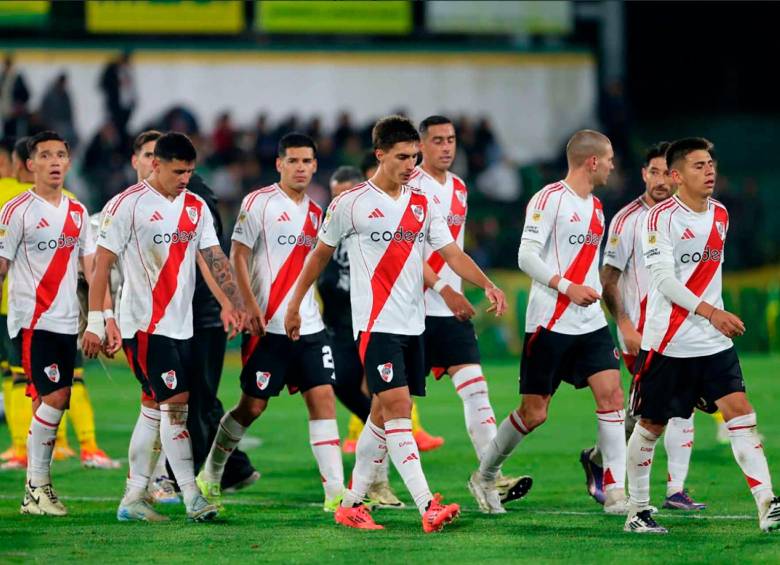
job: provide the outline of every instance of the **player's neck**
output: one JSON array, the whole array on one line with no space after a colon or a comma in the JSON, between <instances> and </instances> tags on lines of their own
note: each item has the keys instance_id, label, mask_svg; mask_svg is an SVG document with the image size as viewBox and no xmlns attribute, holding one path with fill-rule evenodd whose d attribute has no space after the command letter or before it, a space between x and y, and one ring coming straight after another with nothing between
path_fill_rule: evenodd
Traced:
<instances>
[{"instance_id":1,"label":"player's neck","mask_svg":"<svg viewBox=\"0 0 780 565\"><path fill-rule=\"evenodd\" d=\"M158 179L153 172L145 181L151 188L157 192L162 196L170 201L176 200L176 195L171 195L167 193L162 189Z\"/></svg>"},{"instance_id":2,"label":"player's neck","mask_svg":"<svg viewBox=\"0 0 780 565\"><path fill-rule=\"evenodd\" d=\"M286 187L284 183L280 180L277 184L283 193L289 197L290 199L299 204L305 197L305 190L299 191Z\"/></svg>"},{"instance_id":3,"label":"player's neck","mask_svg":"<svg viewBox=\"0 0 780 565\"><path fill-rule=\"evenodd\" d=\"M691 210L695 212L700 213L707 211L709 203L709 196L700 196L692 194L688 191L684 185L681 185L678 190L677 195L680 200Z\"/></svg>"},{"instance_id":4,"label":"player's neck","mask_svg":"<svg viewBox=\"0 0 780 565\"><path fill-rule=\"evenodd\" d=\"M35 184L32 189L34 193L47 202L55 206L59 206L62 198L62 192L63 188L62 185L56 186L48 186L44 184L39 185Z\"/></svg>"},{"instance_id":5,"label":"player's neck","mask_svg":"<svg viewBox=\"0 0 780 565\"><path fill-rule=\"evenodd\" d=\"M370 182L389 196L394 199L396 199L400 196L402 185L385 176L379 169L369 181Z\"/></svg>"},{"instance_id":6,"label":"player's neck","mask_svg":"<svg viewBox=\"0 0 780 565\"><path fill-rule=\"evenodd\" d=\"M594 191L594 185L586 175L576 170L572 171L570 169L564 181L576 194L582 198L586 198Z\"/></svg>"},{"instance_id":7,"label":"player's neck","mask_svg":"<svg viewBox=\"0 0 780 565\"><path fill-rule=\"evenodd\" d=\"M447 174L447 169L439 170L432 167L423 161L420 166L423 171L424 171L436 180L440 184L444 184L446 180Z\"/></svg>"}]
</instances>

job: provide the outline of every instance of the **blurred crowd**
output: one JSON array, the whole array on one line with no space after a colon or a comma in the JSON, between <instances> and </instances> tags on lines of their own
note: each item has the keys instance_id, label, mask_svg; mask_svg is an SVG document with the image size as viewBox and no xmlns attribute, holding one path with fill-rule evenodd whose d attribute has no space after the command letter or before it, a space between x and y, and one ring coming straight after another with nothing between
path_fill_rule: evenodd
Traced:
<instances>
[{"instance_id":1,"label":"blurred crowd","mask_svg":"<svg viewBox=\"0 0 780 565\"><path fill-rule=\"evenodd\" d=\"M290 131L304 131L318 143L318 168L309 195L324 206L329 202L328 178L339 165L353 165L365 171L374 164L369 137L374 120L359 123L346 111L335 117L335 126L326 130L320 117L274 116L261 108L253 124L236 124L228 108L211 124L203 124L185 104L161 109L159 116L134 132L127 129L137 103L137 89L130 54L123 54L106 64L95 87L103 94L105 120L91 137L82 138L87 132L77 132L66 71L57 75L43 94L39 107L31 108L31 95L22 72L11 57L5 57L0 74L0 113L5 141L53 128L69 140L73 151L72 187L93 211L99 210L108 199L136 181L129 159L134 136L145 129L174 130L189 134L199 151L198 170L219 197L223 220L230 229L243 196L255 188L275 182L277 175L275 168L276 146L281 136ZM470 190L470 215L466 246L482 268L516 268L516 256L526 203L539 188L564 176L566 167L563 158L547 163L518 165L508 159L488 119L479 116L452 116L458 136L458 154L451 170L466 180ZM631 122L619 85L613 85L601 96L600 113L605 131L615 140L616 168L610 178L608 190L599 191L608 218L644 189L639 172L640 164L629 143ZM777 249L755 245L754 234L763 217L757 182L747 178L736 188L726 177L720 177L717 196L730 208L733 219L746 214L750 221L732 223L732 251L726 264L727 269L750 268L776 259Z\"/></svg>"}]
</instances>

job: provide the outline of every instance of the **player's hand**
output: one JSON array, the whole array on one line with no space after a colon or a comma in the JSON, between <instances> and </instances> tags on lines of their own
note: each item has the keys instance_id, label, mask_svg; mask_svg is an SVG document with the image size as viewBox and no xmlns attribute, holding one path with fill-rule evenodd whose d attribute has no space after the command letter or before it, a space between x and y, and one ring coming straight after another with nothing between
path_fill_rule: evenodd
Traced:
<instances>
[{"instance_id":1,"label":"player's hand","mask_svg":"<svg viewBox=\"0 0 780 565\"><path fill-rule=\"evenodd\" d=\"M298 340L300 336L301 319L300 314L298 309L288 308L285 315L284 324L286 333L289 338L294 341Z\"/></svg>"},{"instance_id":2,"label":"player's hand","mask_svg":"<svg viewBox=\"0 0 780 565\"><path fill-rule=\"evenodd\" d=\"M485 289L485 295L492 305L487 310L487 312L494 312L496 317L501 316L505 313L507 307L504 292L499 288L495 286L492 286Z\"/></svg>"},{"instance_id":3,"label":"player's hand","mask_svg":"<svg viewBox=\"0 0 780 565\"><path fill-rule=\"evenodd\" d=\"M106 335L102 350L105 356L112 359L121 347L122 343L121 333L115 319L113 318L106 319Z\"/></svg>"},{"instance_id":4,"label":"player's hand","mask_svg":"<svg viewBox=\"0 0 780 565\"><path fill-rule=\"evenodd\" d=\"M450 309L458 320L463 321L467 320L474 316L476 311L464 295L454 290L451 286L447 285L442 288L440 295L449 309Z\"/></svg>"},{"instance_id":5,"label":"player's hand","mask_svg":"<svg viewBox=\"0 0 780 565\"><path fill-rule=\"evenodd\" d=\"M82 340L82 353L88 358L93 359L97 357L102 347L102 343L100 337L89 331L85 331Z\"/></svg>"},{"instance_id":6,"label":"player's hand","mask_svg":"<svg viewBox=\"0 0 780 565\"><path fill-rule=\"evenodd\" d=\"M601 296L596 290L588 286L575 284L572 283L567 289L566 296L572 300L576 305L584 307L589 306L600 300Z\"/></svg>"},{"instance_id":7,"label":"player's hand","mask_svg":"<svg viewBox=\"0 0 780 565\"><path fill-rule=\"evenodd\" d=\"M244 328L248 330L250 334L257 336L261 336L265 335L266 320L265 320L264 315L256 301L252 301L247 306L244 324Z\"/></svg>"},{"instance_id":8,"label":"player's hand","mask_svg":"<svg viewBox=\"0 0 780 565\"><path fill-rule=\"evenodd\" d=\"M243 330L244 324L244 315L242 311L235 308L231 305L227 305L221 309L220 317L223 324L224 331L228 334L228 339L231 340L239 333Z\"/></svg>"},{"instance_id":9,"label":"player's hand","mask_svg":"<svg viewBox=\"0 0 780 565\"><path fill-rule=\"evenodd\" d=\"M709 319L710 323L725 336L731 338L743 335L745 331L745 326L742 320L737 316L724 310L715 309Z\"/></svg>"},{"instance_id":10,"label":"player's hand","mask_svg":"<svg viewBox=\"0 0 780 565\"><path fill-rule=\"evenodd\" d=\"M635 356L638 355L641 345L641 334L636 329L628 318L624 318L622 322L618 325L626 348L628 353Z\"/></svg>"}]
</instances>

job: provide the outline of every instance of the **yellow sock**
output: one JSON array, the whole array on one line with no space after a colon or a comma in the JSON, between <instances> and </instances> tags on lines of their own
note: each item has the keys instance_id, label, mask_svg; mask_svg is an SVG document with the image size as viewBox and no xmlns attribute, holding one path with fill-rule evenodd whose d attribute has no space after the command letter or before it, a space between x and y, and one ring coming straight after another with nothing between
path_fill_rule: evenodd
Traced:
<instances>
[{"instance_id":1,"label":"yellow sock","mask_svg":"<svg viewBox=\"0 0 780 565\"><path fill-rule=\"evenodd\" d=\"M32 400L25 395L26 387L26 382L18 382L12 384L11 399L11 417L9 420L9 425L12 437L12 445L17 455L22 456L26 455L26 443L32 417Z\"/></svg>"},{"instance_id":2,"label":"yellow sock","mask_svg":"<svg viewBox=\"0 0 780 565\"><path fill-rule=\"evenodd\" d=\"M712 414L713 419L715 420L718 425L723 424L725 421L723 416L721 412L719 410Z\"/></svg>"},{"instance_id":3,"label":"yellow sock","mask_svg":"<svg viewBox=\"0 0 780 565\"><path fill-rule=\"evenodd\" d=\"M4 403L4 410L7 423L8 421L9 430L9 434L13 440L13 434L11 430L13 419L11 414L12 412L12 398L13 380L10 375L3 377L2 387Z\"/></svg>"},{"instance_id":4,"label":"yellow sock","mask_svg":"<svg viewBox=\"0 0 780 565\"><path fill-rule=\"evenodd\" d=\"M79 443L81 451L95 451L97 447L95 431L94 413L88 393L84 383L80 381L75 381L71 390L70 407L68 413Z\"/></svg>"},{"instance_id":5,"label":"yellow sock","mask_svg":"<svg viewBox=\"0 0 780 565\"><path fill-rule=\"evenodd\" d=\"M67 418L63 417L60 422L57 432L55 440L55 448L64 449L62 448L70 449L69 446L67 434ZM67 410L66 414L70 412Z\"/></svg>"},{"instance_id":6,"label":"yellow sock","mask_svg":"<svg viewBox=\"0 0 780 565\"><path fill-rule=\"evenodd\" d=\"M352 414L349 421L348 428L348 434L346 439L349 440L357 441L363 429L364 425L362 421L356 416Z\"/></svg>"},{"instance_id":7,"label":"yellow sock","mask_svg":"<svg viewBox=\"0 0 780 565\"><path fill-rule=\"evenodd\" d=\"M413 433L423 430L422 423L421 425L417 404L413 401L411 413L412 429Z\"/></svg>"}]
</instances>

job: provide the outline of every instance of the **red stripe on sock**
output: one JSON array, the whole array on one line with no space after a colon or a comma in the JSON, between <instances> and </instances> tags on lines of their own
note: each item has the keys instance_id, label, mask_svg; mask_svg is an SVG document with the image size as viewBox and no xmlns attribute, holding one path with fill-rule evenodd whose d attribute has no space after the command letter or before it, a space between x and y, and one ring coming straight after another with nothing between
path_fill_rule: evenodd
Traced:
<instances>
[{"instance_id":1,"label":"red stripe on sock","mask_svg":"<svg viewBox=\"0 0 780 565\"><path fill-rule=\"evenodd\" d=\"M745 425L747 426L742 426L728 427L729 432L730 431L734 431L744 429L749 429L754 428L757 426L755 425Z\"/></svg>"},{"instance_id":2,"label":"red stripe on sock","mask_svg":"<svg viewBox=\"0 0 780 565\"><path fill-rule=\"evenodd\" d=\"M375 431L373 428L369 427L369 429L376 437L382 441L384 441L386 440L385 436L382 435Z\"/></svg>"},{"instance_id":3,"label":"red stripe on sock","mask_svg":"<svg viewBox=\"0 0 780 565\"><path fill-rule=\"evenodd\" d=\"M624 419L608 419L598 418L599 421L610 423L624 423Z\"/></svg>"},{"instance_id":4,"label":"red stripe on sock","mask_svg":"<svg viewBox=\"0 0 780 565\"><path fill-rule=\"evenodd\" d=\"M522 419L522 417L514 412L510 412L509 419L513 426L515 427L517 431L524 435L526 435L530 432ZM516 415L519 421L514 420Z\"/></svg>"},{"instance_id":5,"label":"red stripe on sock","mask_svg":"<svg viewBox=\"0 0 780 565\"><path fill-rule=\"evenodd\" d=\"M57 429L59 424L51 423L44 420L39 417L36 412L36 414L33 414L33 417L40 423L53 429Z\"/></svg>"},{"instance_id":6,"label":"red stripe on sock","mask_svg":"<svg viewBox=\"0 0 780 565\"><path fill-rule=\"evenodd\" d=\"M331 445L338 446L340 445L340 441L339 439L335 439L333 440L325 440L318 442L313 443L312 446L316 446Z\"/></svg>"},{"instance_id":7,"label":"red stripe on sock","mask_svg":"<svg viewBox=\"0 0 780 565\"><path fill-rule=\"evenodd\" d=\"M397 429L387 430L386 428L385 432L386 434L399 433L403 433L407 432L410 433L413 431L410 429Z\"/></svg>"},{"instance_id":8,"label":"red stripe on sock","mask_svg":"<svg viewBox=\"0 0 780 565\"><path fill-rule=\"evenodd\" d=\"M604 414L617 413L621 411L619 410L596 410L596 414Z\"/></svg>"},{"instance_id":9,"label":"red stripe on sock","mask_svg":"<svg viewBox=\"0 0 780 565\"><path fill-rule=\"evenodd\" d=\"M472 384L474 384L478 382L483 382L487 380L483 376L479 376L464 382L456 387L456 392L458 392L464 388Z\"/></svg>"}]
</instances>

